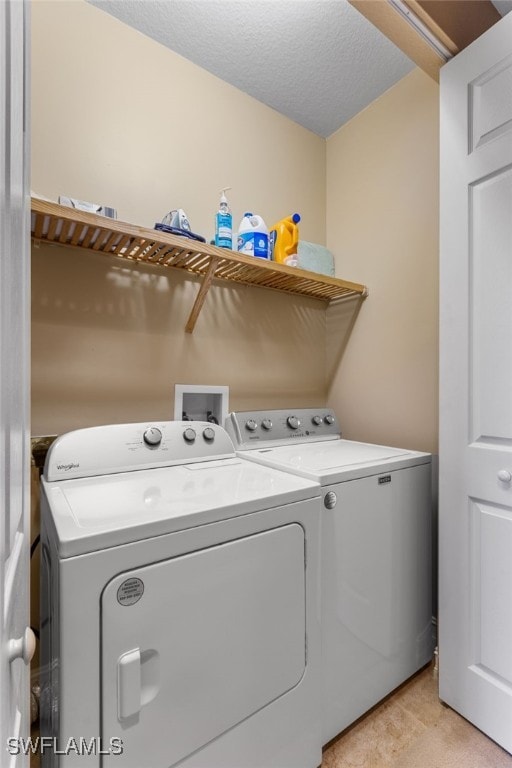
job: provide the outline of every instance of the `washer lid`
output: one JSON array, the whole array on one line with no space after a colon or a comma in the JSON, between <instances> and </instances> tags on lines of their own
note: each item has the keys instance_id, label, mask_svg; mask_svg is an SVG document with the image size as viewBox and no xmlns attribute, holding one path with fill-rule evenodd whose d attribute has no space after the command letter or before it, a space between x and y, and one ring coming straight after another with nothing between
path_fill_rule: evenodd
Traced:
<instances>
[{"instance_id":1,"label":"washer lid","mask_svg":"<svg viewBox=\"0 0 512 768\"><path fill-rule=\"evenodd\" d=\"M429 454L341 439L310 443L301 443L273 448L259 449L243 452L243 456L267 466L274 467L327 484L344 481L427 462L432 459Z\"/></svg>"},{"instance_id":2,"label":"washer lid","mask_svg":"<svg viewBox=\"0 0 512 768\"><path fill-rule=\"evenodd\" d=\"M223 520L298 501L319 496L320 490L317 483L253 463L239 457L215 461L197 462L193 464L50 482L42 479L42 486L47 498L57 535L60 557L68 557Z\"/></svg>"}]
</instances>

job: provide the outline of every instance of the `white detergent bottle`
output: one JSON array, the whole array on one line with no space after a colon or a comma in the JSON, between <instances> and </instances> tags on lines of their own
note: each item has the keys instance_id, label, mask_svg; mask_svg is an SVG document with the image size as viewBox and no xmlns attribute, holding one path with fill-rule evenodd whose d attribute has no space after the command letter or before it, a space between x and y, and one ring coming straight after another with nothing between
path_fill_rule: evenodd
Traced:
<instances>
[{"instance_id":1,"label":"white detergent bottle","mask_svg":"<svg viewBox=\"0 0 512 768\"><path fill-rule=\"evenodd\" d=\"M216 214L215 221L215 245L220 247L232 249L232 216L225 193L228 190L232 187L222 188L220 198L219 209Z\"/></svg>"},{"instance_id":2,"label":"white detergent bottle","mask_svg":"<svg viewBox=\"0 0 512 768\"><path fill-rule=\"evenodd\" d=\"M254 256L259 258L268 259L269 254L268 230L264 221L261 217L250 212L246 212L241 221L238 233L238 251L246 255Z\"/></svg>"}]
</instances>

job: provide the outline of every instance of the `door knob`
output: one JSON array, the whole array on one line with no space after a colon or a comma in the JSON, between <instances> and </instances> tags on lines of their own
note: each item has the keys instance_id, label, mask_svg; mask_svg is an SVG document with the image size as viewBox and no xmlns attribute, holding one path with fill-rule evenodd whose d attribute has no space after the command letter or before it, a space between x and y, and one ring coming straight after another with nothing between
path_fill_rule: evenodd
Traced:
<instances>
[{"instance_id":1,"label":"door knob","mask_svg":"<svg viewBox=\"0 0 512 768\"><path fill-rule=\"evenodd\" d=\"M9 663L21 657L26 665L31 661L34 654L36 646L36 638L33 630L29 627L26 627L23 637L8 641L7 652Z\"/></svg>"},{"instance_id":2,"label":"door knob","mask_svg":"<svg viewBox=\"0 0 512 768\"><path fill-rule=\"evenodd\" d=\"M505 469L501 469L503 470L498 471L498 479L503 482L506 483L510 483L512 480L512 476L511 472Z\"/></svg>"}]
</instances>

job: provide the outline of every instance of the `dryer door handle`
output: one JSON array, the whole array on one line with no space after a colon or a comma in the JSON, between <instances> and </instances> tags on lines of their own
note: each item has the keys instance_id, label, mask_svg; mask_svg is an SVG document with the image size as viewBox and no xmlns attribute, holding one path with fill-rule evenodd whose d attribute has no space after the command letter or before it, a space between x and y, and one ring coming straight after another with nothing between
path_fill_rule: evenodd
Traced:
<instances>
[{"instance_id":1,"label":"dryer door handle","mask_svg":"<svg viewBox=\"0 0 512 768\"><path fill-rule=\"evenodd\" d=\"M124 720L138 714L141 708L141 658L140 649L136 648L126 653L119 657L117 665L118 677L118 716L119 720Z\"/></svg>"}]
</instances>

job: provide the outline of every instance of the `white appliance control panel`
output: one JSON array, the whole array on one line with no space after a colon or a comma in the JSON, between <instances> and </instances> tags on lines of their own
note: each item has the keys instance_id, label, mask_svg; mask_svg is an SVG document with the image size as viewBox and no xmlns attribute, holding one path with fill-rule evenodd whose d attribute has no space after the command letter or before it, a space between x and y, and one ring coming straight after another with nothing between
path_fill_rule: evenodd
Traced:
<instances>
[{"instance_id":1,"label":"white appliance control panel","mask_svg":"<svg viewBox=\"0 0 512 768\"><path fill-rule=\"evenodd\" d=\"M142 469L148 469L187 463L231 458L235 456L233 444L223 427L208 422L196 421L171 421L169 422L125 424L92 427L74 431L60 436L51 446L46 459L44 476L47 481L111 474Z\"/></svg>"},{"instance_id":2,"label":"white appliance control panel","mask_svg":"<svg viewBox=\"0 0 512 768\"><path fill-rule=\"evenodd\" d=\"M334 412L327 408L308 408L291 411L283 410L232 412L226 422L226 429L238 450L286 445L293 441L306 442L341 438L341 431Z\"/></svg>"}]
</instances>

